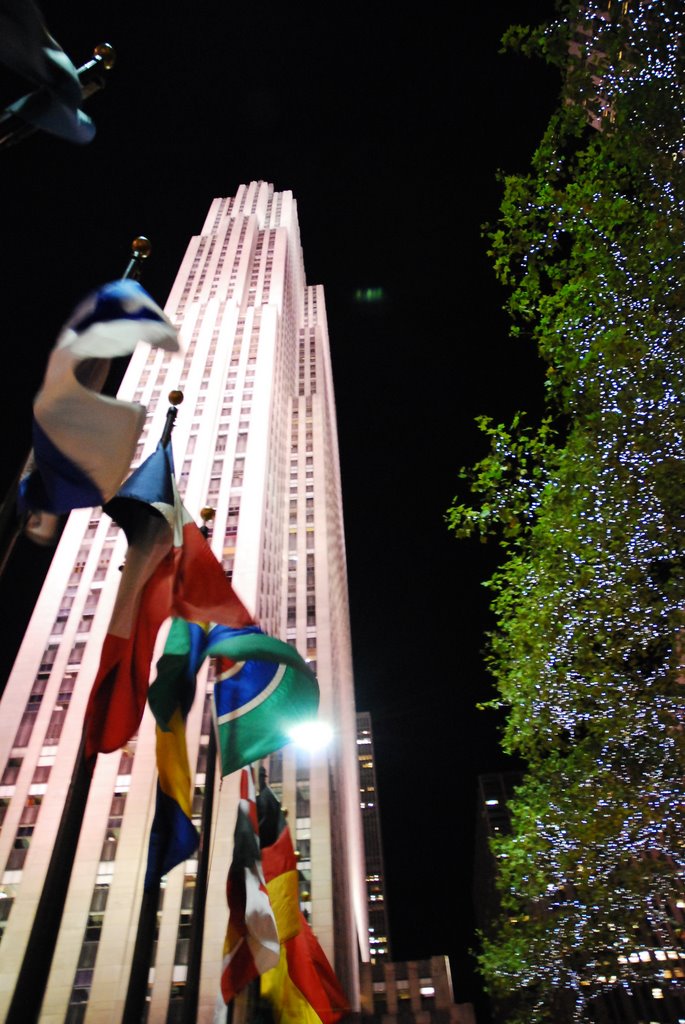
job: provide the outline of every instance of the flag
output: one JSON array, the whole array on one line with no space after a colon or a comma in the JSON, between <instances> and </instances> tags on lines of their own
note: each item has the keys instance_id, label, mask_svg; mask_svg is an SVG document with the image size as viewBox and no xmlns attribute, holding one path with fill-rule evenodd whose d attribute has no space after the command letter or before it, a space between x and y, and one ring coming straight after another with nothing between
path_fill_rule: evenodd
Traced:
<instances>
[{"instance_id":1,"label":"flag","mask_svg":"<svg viewBox=\"0 0 685 1024\"><path fill-rule=\"evenodd\" d=\"M244 768L241 774L241 796L234 836L233 857L227 880L227 898L229 910L229 922L224 948L221 982L221 991L224 1003L228 1003L244 988L262 973L277 965L279 961L279 938L262 870L256 806L252 769Z\"/></svg>"},{"instance_id":2,"label":"flag","mask_svg":"<svg viewBox=\"0 0 685 1024\"><path fill-rule=\"evenodd\" d=\"M330 964L304 916L300 914L300 932L282 946L278 965L260 977L261 996L268 1001L271 1007L274 1024L334 1024L351 1012L351 1007Z\"/></svg>"},{"instance_id":3,"label":"flag","mask_svg":"<svg viewBox=\"0 0 685 1024\"><path fill-rule=\"evenodd\" d=\"M297 723L315 717L318 708L319 692L316 678L297 651L292 646L265 634L255 625L249 624L236 628L221 624L207 624L204 628L193 622L175 621L173 627L177 642L193 652L191 662L196 672L207 657L215 658L217 671L214 686L214 711L223 776L273 752L290 742L289 729ZM174 599L174 608L185 607L188 612L187 586L184 600Z\"/></svg>"},{"instance_id":4,"label":"flag","mask_svg":"<svg viewBox=\"0 0 685 1024\"><path fill-rule=\"evenodd\" d=\"M154 453L131 475L105 509L124 530L130 545L145 546L148 542L140 536L150 517L164 519L167 525L168 556L160 566L154 581L155 601L169 610L166 614L180 617L190 621L223 623L229 625L244 625L253 621L229 583L223 568L212 551L206 539L182 503L176 486L172 448L160 443Z\"/></svg>"},{"instance_id":5,"label":"flag","mask_svg":"<svg viewBox=\"0 0 685 1024\"><path fill-rule=\"evenodd\" d=\"M281 940L281 948L278 965L260 976L260 993L270 1004L275 1024L334 1024L351 1011L350 1005L330 964L299 907L297 861L286 820L276 796L269 787L262 785L257 802L264 874Z\"/></svg>"},{"instance_id":6,"label":"flag","mask_svg":"<svg viewBox=\"0 0 685 1024\"><path fill-rule=\"evenodd\" d=\"M270 1002L274 1024L334 1024L351 1012L351 1008L325 952L319 944L304 915L300 913L300 932L284 944L278 966L261 977L261 995Z\"/></svg>"},{"instance_id":7,"label":"flag","mask_svg":"<svg viewBox=\"0 0 685 1024\"><path fill-rule=\"evenodd\" d=\"M83 93L77 70L56 41L49 33L35 4L28 0L4 0L0 6L0 62L37 88L8 107L7 111L30 125L75 143L87 143L94 137L95 128L90 118L80 109Z\"/></svg>"},{"instance_id":8,"label":"flag","mask_svg":"<svg viewBox=\"0 0 685 1024\"><path fill-rule=\"evenodd\" d=\"M169 451L159 445L155 453L134 472L108 509L127 534L128 550L107 634L103 644L98 672L90 695L85 717L86 744L85 753L89 762L100 752L109 752L122 747L138 729L146 702L151 663L158 632L168 613L163 601L157 599L157 573L173 546L175 522L175 497L171 477L172 470Z\"/></svg>"},{"instance_id":9,"label":"flag","mask_svg":"<svg viewBox=\"0 0 685 1024\"><path fill-rule=\"evenodd\" d=\"M265 771L260 769L260 791L257 797L257 810L263 867L271 904L277 924L279 938L282 944L300 931L299 880L296 855L287 823L279 801L271 789L264 784Z\"/></svg>"},{"instance_id":10,"label":"flag","mask_svg":"<svg viewBox=\"0 0 685 1024\"><path fill-rule=\"evenodd\" d=\"M99 752L110 752L122 747L138 729L145 708L152 657L158 632L165 619L173 616L200 622L211 620L238 627L253 620L233 590L208 543L183 506L176 490L171 447L161 445L131 476L105 509L126 531L129 547L110 624L103 646L99 667L87 706L85 722L87 760L92 761Z\"/></svg>"},{"instance_id":11,"label":"flag","mask_svg":"<svg viewBox=\"0 0 685 1024\"><path fill-rule=\"evenodd\" d=\"M193 656L194 646L190 634L193 630L202 632L201 626L192 623L187 631L179 627L187 625L180 620L175 620L170 630L163 654L158 663L156 680L151 684L148 694L148 702L156 719L156 751L158 775L156 805L149 846L147 869L144 887L146 892L156 889L164 875L191 856L198 846L199 836L191 821L192 805L191 775L186 744L185 723L194 698L196 669Z\"/></svg>"},{"instance_id":12,"label":"flag","mask_svg":"<svg viewBox=\"0 0 685 1024\"><path fill-rule=\"evenodd\" d=\"M255 625L233 628L218 623L209 630L205 643L206 656L218 658L216 679L214 684L213 703L223 775L229 774L243 765L264 757L290 742L289 730L297 723L316 717L319 700L319 690L316 678L294 647L264 633Z\"/></svg>"},{"instance_id":13,"label":"flag","mask_svg":"<svg viewBox=\"0 0 685 1024\"><path fill-rule=\"evenodd\" d=\"M36 467L20 482L18 503L20 512L38 511L60 515L75 508L101 505L114 496L128 472L145 419L145 407L99 394L105 382L112 358L130 354L140 340L171 351L178 350L177 332L163 312L136 281L125 279L105 285L87 297L76 309L61 331L49 360L43 384L34 402L33 437L33 459Z\"/></svg>"}]
</instances>

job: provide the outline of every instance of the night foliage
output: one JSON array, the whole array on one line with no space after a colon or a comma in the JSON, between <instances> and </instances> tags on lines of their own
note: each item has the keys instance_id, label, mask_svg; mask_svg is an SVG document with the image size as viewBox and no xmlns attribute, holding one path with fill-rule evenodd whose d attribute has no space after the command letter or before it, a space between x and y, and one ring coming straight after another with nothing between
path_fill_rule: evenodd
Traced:
<instances>
[{"instance_id":1,"label":"night foliage","mask_svg":"<svg viewBox=\"0 0 685 1024\"><path fill-rule=\"evenodd\" d=\"M447 519L456 536L496 537L504 557L489 582L496 625L489 639L488 663L498 690L492 705L506 708L503 748L525 760L527 769L512 806L513 831L495 842L502 912L483 940L480 966L491 994L508 1005L507 1024L594 1020L593 999L619 985L638 984L679 989L684 983L685 884L685 676L683 672L685 569L685 14L680 3L632 1L628 4L559 3L559 22L537 29L511 28L505 43L558 65L564 81L561 99L526 175L505 178L499 219L488 231L489 250L499 281L506 287L514 340L535 346L546 367L545 415L535 424L519 413L509 427L481 417L490 452L462 475L474 497L469 504L456 497Z\"/></svg>"}]
</instances>

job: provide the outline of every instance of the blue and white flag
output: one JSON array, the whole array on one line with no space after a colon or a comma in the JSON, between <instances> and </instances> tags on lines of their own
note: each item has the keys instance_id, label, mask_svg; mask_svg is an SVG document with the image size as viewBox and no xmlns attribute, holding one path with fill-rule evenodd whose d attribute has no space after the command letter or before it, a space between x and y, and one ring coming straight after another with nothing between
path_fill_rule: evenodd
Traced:
<instances>
[{"instance_id":1,"label":"blue and white flag","mask_svg":"<svg viewBox=\"0 0 685 1024\"><path fill-rule=\"evenodd\" d=\"M122 401L99 393L106 380L111 358L131 354L140 340L172 352L179 348L176 330L163 312L136 280L123 279L106 285L87 297L77 308L62 329L50 358L42 387L34 402L33 447L34 468L19 484L19 508L21 512L38 511L60 515L76 508L100 505L112 498L127 475L145 419L145 408L139 404Z\"/></svg>"}]
</instances>

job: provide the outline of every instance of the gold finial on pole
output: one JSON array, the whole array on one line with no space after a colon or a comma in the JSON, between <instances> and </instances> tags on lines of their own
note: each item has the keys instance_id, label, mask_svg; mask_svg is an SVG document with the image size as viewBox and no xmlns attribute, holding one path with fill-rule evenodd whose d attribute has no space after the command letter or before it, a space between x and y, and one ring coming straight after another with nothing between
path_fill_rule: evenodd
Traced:
<instances>
[{"instance_id":1,"label":"gold finial on pole","mask_svg":"<svg viewBox=\"0 0 685 1024\"><path fill-rule=\"evenodd\" d=\"M123 278L130 278L135 280L139 280L142 270L142 262L149 258L152 248L151 244L148 238L142 235L136 237L131 244L131 254L129 263L123 275Z\"/></svg>"},{"instance_id":2,"label":"gold finial on pole","mask_svg":"<svg viewBox=\"0 0 685 1024\"><path fill-rule=\"evenodd\" d=\"M183 402L183 392L179 390L172 390L168 396L170 406L167 412L165 425L160 442L164 448L169 442L177 414L177 406Z\"/></svg>"},{"instance_id":3,"label":"gold finial on pole","mask_svg":"<svg viewBox=\"0 0 685 1024\"><path fill-rule=\"evenodd\" d=\"M96 92L104 88L106 83L105 76L101 73L110 71L116 62L116 54L114 49L108 42L95 45L92 59L77 69L77 72L81 86L83 99L88 98Z\"/></svg>"},{"instance_id":4,"label":"gold finial on pole","mask_svg":"<svg viewBox=\"0 0 685 1024\"><path fill-rule=\"evenodd\" d=\"M209 524L215 517L215 510L210 507L206 506L201 509L200 516L203 521L203 525L200 529L200 531L207 540L209 533Z\"/></svg>"},{"instance_id":5,"label":"gold finial on pole","mask_svg":"<svg viewBox=\"0 0 685 1024\"><path fill-rule=\"evenodd\" d=\"M95 46L93 53L94 58L100 60L105 70L111 70L116 61L116 54L114 48L108 43L100 43Z\"/></svg>"}]
</instances>

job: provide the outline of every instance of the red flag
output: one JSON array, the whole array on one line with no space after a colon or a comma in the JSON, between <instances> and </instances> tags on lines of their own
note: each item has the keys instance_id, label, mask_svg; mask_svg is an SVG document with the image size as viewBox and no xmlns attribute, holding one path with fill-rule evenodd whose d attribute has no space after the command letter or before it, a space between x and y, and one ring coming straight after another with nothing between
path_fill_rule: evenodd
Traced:
<instances>
[{"instance_id":1,"label":"red flag","mask_svg":"<svg viewBox=\"0 0 685 1024\"><path fill-rule=\"evenodd\" d=\"M129 546L115 605L85 716L86 758L91 762L99 752L110 752L123 746L137 731L145 708L152 658L159 628L168 617L215 622L238 628L251 623L253 619L234 592L210 546L181 503L175 484L171 448L161 446L129 479L106 509L127 532Z\"/></svg>"},{"instance_id":2,"label":"red flag","mask_svg":"<svg viewBox=\"0 0 685 1024\"><path fill-rule=\"evenodd\" d=\"M286 943L286 954L289 978L295 988L302 996L324 1024L334 1024L351 1011L350 1005L330 964L304 916L302 916L300 932Z\"/></svg>"}]
</instances>

